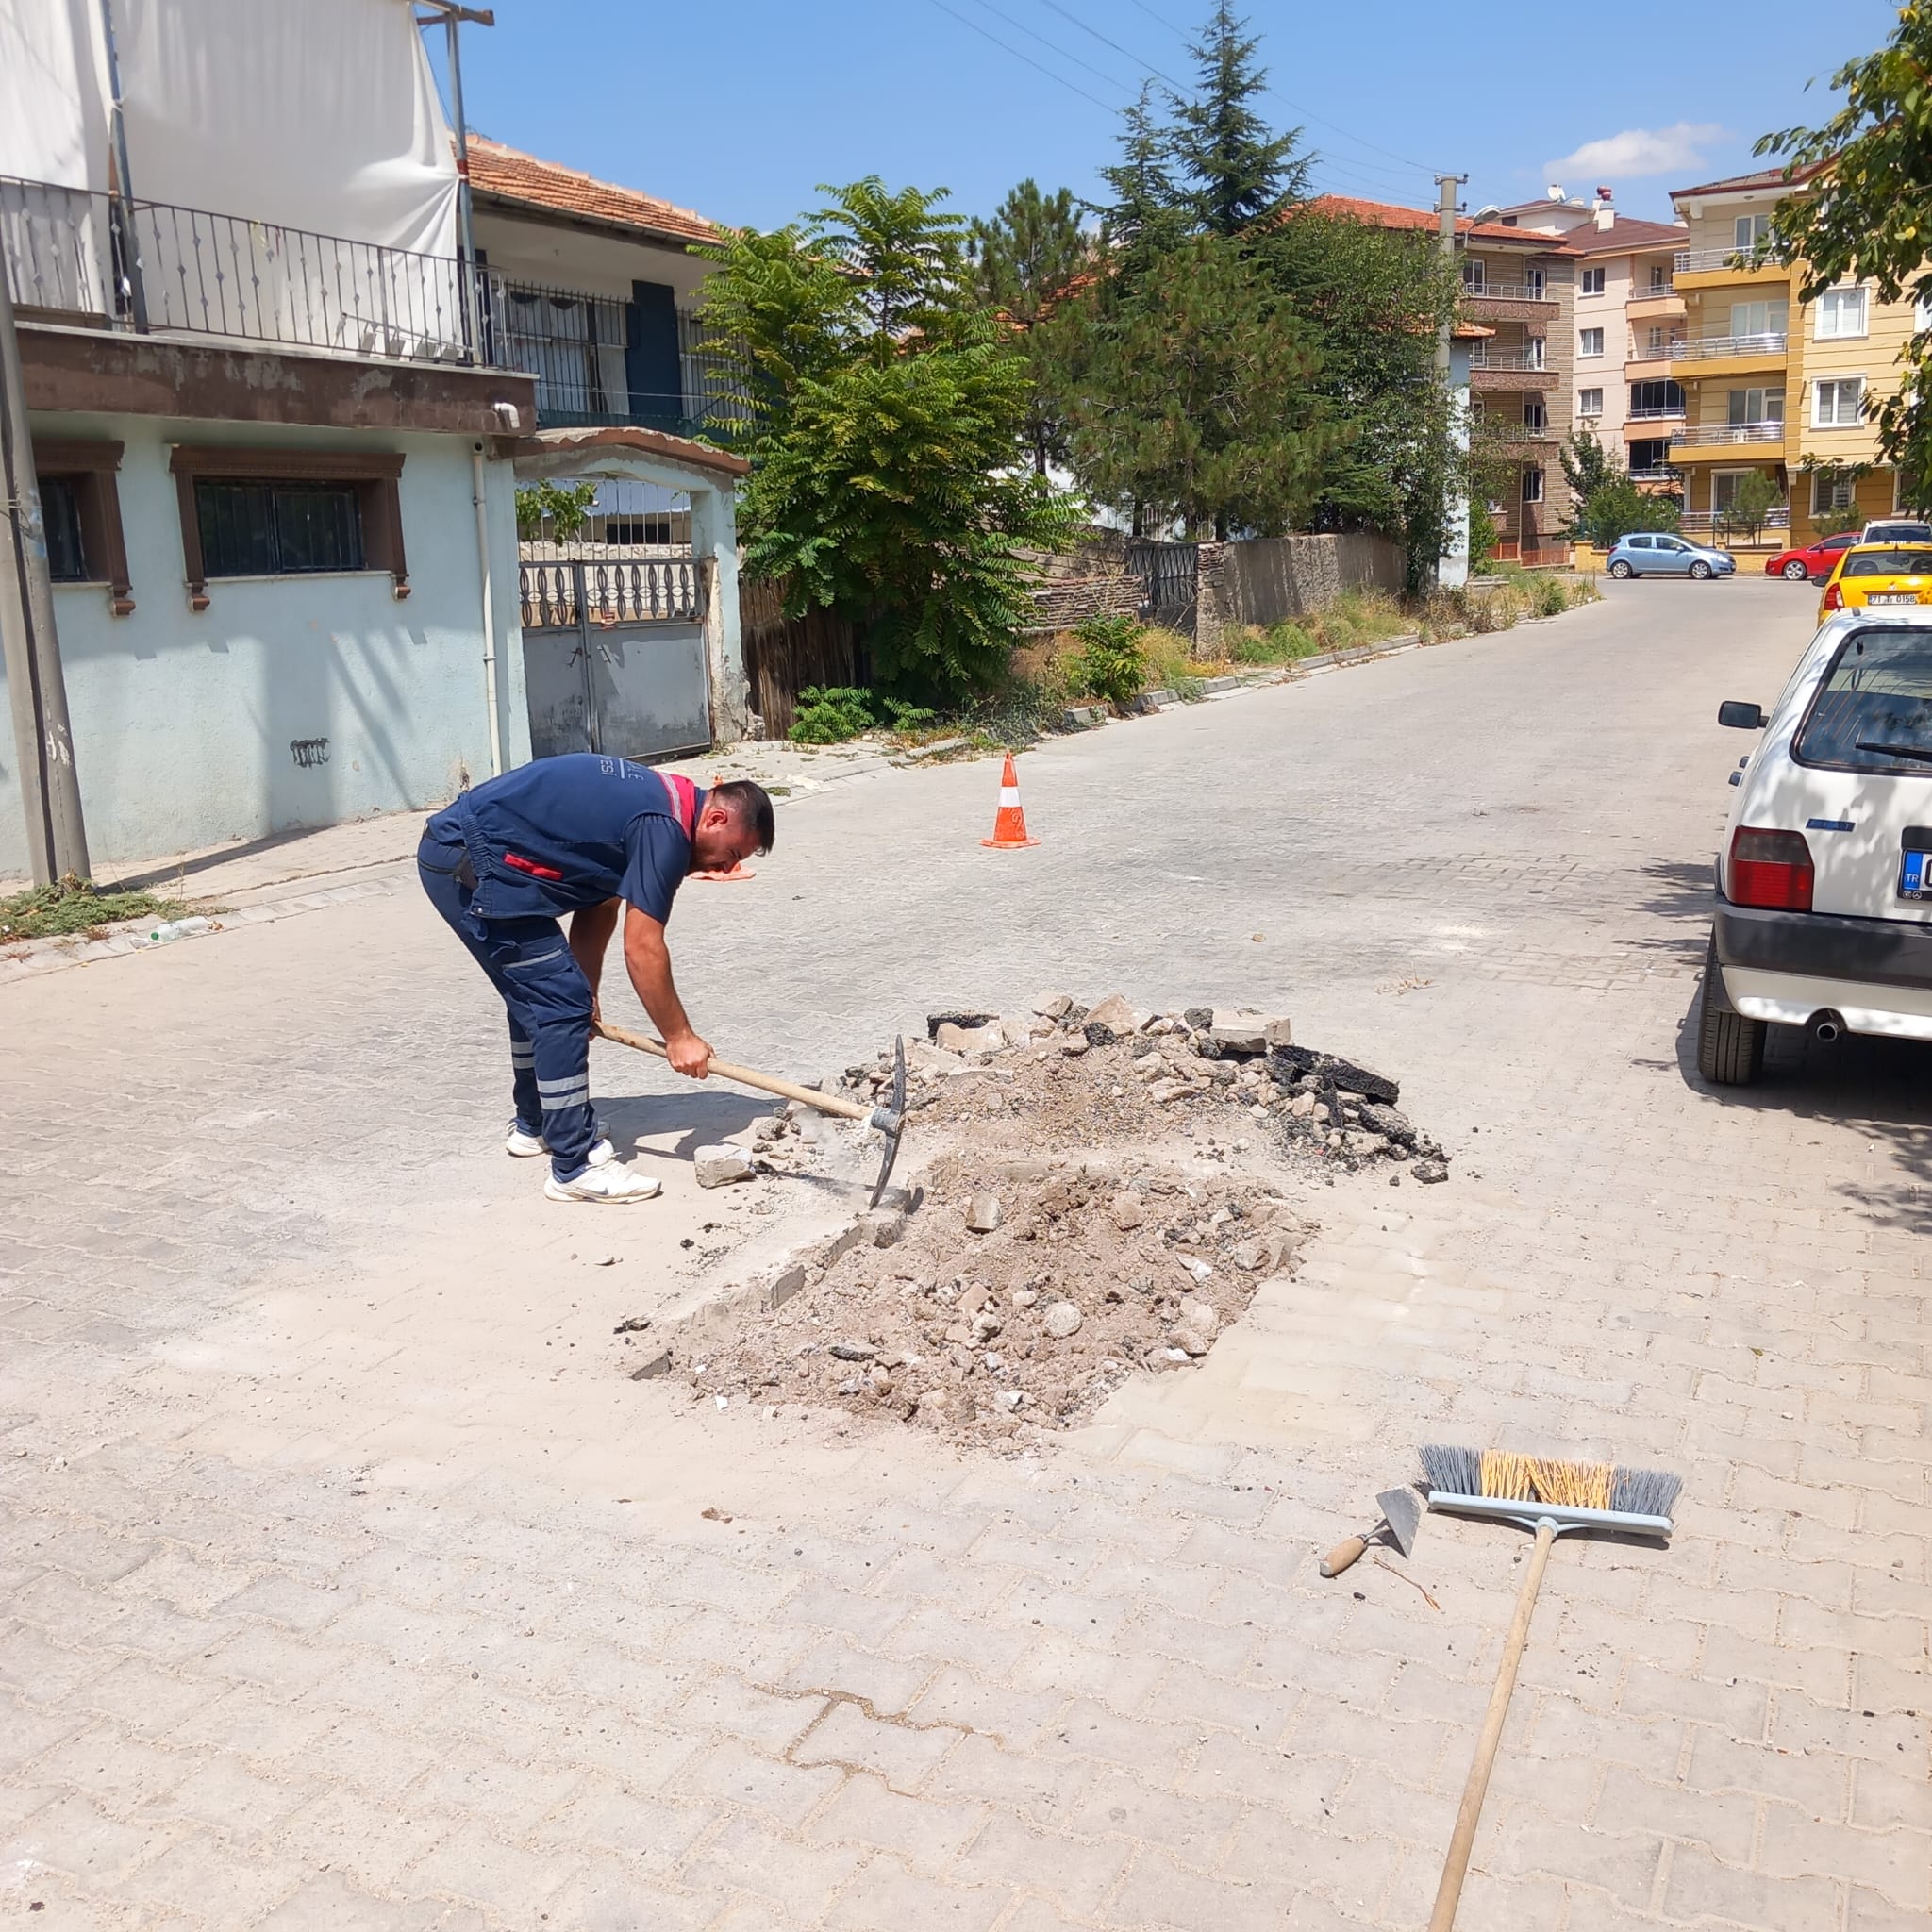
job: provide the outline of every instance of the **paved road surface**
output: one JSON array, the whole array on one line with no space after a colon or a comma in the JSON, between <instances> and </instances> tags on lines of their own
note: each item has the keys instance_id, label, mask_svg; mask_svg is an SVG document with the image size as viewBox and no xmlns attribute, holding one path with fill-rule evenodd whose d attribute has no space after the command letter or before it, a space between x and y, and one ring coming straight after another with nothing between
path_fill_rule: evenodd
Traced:
<instances>
[{"instance_id":1,"label":"paved road surface","mask_svg":"<svg viewBox=\"0 0 1932 1932\"><path fill-rule=\"evenodd\" d=\"M1861 1045L1783 1053L1752 1094L1706 1092L1688 1069L1711 852L1740 740L1710 724L1721 697L1772 698L1808 629L1804 592L1748 583L1617 586L1590 611L1056 744L1022 761L1036 852L984 853L994 768L893 773L791 803L756 887L686 895L676 939L694 1009L720 1048L808 1074L850 1060L941 1001L1009 1005L1041 990L1287 1006L1301 1036L1399 1069L1407 1107L1456 1154L1446 1188L1337 1187L1305 1273L1268 1290L1201 1370L1125 1391L1076 1445L1027 1461L966 1459L931 1441L716 1410L613 1374L613 1322L680 1294L675 1232L752 1210L695 1203L680 1161L746 1108L600 1049L609 1124L675 1179L669 1199L619 1225L541 1205L528 1171L500 1158L500 1050L485 990L407 882L310 913L0 989L7 1054L0 1258L0 1914L48 1927L986 1928L1399 1928L1423 1923L1520 1570L1511 1531L1431 1520L1407 1579L1371 1565L1324 1585L1312 1561L1435 1439L1658 1461L1687 1477L1672 1548L1557 1547L1465 1895L1465 1926L1576 1932L1668 1925L1868 1932L1924 1925L1928 1907L1926 1423L1927 1054Z\"/></svg>"}]
</instances>

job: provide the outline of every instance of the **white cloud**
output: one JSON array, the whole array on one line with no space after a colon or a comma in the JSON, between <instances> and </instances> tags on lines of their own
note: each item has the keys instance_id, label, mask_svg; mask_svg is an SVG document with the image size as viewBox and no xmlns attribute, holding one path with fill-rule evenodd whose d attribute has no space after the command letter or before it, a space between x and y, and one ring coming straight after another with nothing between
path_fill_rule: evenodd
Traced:
<instances>
[{"instance_id":1,"label":"white cloud","mask_svg":"<svg viewBox=\"0 0 1932 1932\"><path fill-rule=\"evenodd\" d=\"M1724 130L1715 124L1679 123L1661 129L1628 129L1604 139L1585 142L1571 154L1547 163L1547 177L1554 182L1567 175L1585 175L1612 184L1618 181L1674 174L1697 167L1706 149L1724 136Z\"/></svg>"}]
</instances>

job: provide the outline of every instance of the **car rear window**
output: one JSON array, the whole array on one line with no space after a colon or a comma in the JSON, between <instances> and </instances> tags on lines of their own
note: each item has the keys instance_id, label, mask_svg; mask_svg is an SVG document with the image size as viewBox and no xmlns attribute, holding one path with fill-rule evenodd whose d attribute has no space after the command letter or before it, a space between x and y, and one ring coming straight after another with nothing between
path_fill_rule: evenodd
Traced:
<instances>
[{"instance_id":1,"label":"car rear window","mask_svg":"<svg viewBox=\"0 0 1932 1932\"><path fill-rule=\"evenodd\" d=\"M1847 555L1842 571L1845 577L1900 575L1920 575L1932 573L1932 548L1855 551Z\"/></svg>"},{"instance_id":2,"label":"car rear window","mask_svg":"<svg viewBox=\"0 0 1932 1932\"><path fill-rule=\"evenodd\" d=\"M1932 776L1932 628L1871 629L1852 634L1840 648L1800 727L1793 752L1802 763L1832 769L1866 773L1905 773Z\"/></svg>"}]
</instances>

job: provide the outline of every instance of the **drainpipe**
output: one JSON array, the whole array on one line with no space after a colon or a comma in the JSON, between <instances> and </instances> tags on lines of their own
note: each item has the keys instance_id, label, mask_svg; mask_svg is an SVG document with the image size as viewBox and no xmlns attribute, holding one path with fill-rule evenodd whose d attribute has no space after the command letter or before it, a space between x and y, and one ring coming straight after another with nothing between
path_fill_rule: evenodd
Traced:
<instances>
[{"instance_id":1,"label":"drainpipe","mask_svg":"<svg viewBox=\"0 0 1932 1932\"><path fill-rule=\"evenodd\" d=\"M496 640L493 610L493 593L487 529L483 446L480 442L472 445L473 496L479 563L484 645L483 656L491 776L500 775L504 770L498 695Z\"/></svg>"}]
</instances>

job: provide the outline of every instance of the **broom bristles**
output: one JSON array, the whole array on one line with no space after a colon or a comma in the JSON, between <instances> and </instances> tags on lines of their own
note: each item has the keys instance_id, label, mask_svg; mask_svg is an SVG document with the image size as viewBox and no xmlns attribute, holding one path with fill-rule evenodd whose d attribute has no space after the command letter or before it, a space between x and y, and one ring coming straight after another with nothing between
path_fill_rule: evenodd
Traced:
<instances>
[{"instance_id":1,"label":"broom bristles","mask_svg":"<svg viewBox=\"0 0 1932 1932\"><path fill-rule=\"evenodd\" d=\"M1590 1463L1534 1457L1506 1450L1476 1451L1451 1445L1430 1444L1420 1451L1428 1488L1441 1492L1667 1518L1681 1489L1681 1479L1668 1472L1626 1469L1605 1463Z\"/></svg>"}]
</instances>

